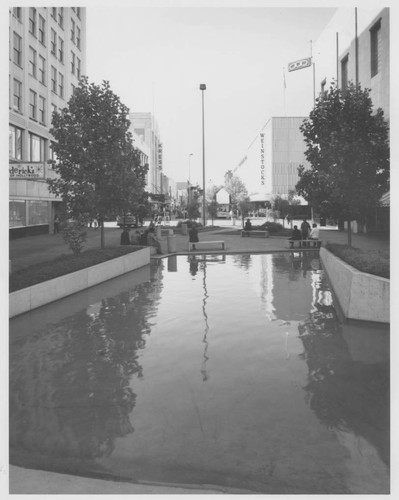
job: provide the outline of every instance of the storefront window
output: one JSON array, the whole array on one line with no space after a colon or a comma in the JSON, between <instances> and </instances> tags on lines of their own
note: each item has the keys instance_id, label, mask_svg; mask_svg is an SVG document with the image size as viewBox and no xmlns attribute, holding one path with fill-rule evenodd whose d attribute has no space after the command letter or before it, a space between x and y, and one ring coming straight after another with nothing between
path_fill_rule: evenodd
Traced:
<instances>
[{"instance_id":1,"label":"storefront window","mask_svg":"<svg viewBox=\"0 0 399 500\"><path fill-rule=\"evenodd\" d=\"M11 228L18 227L26 225L26 206L25 201L9 201L9 227Z\"/></svg>"},{"instance_id":2,"label":"storefront window","mask_svg":"<svg viewBox=\"0 0 399 500\"><path fill-rule=\"evenodd\" d=\"M49 206L48 202L44 201L28 201L28 225L32 225L49 224Z\"/></svg>"}]
</instances>

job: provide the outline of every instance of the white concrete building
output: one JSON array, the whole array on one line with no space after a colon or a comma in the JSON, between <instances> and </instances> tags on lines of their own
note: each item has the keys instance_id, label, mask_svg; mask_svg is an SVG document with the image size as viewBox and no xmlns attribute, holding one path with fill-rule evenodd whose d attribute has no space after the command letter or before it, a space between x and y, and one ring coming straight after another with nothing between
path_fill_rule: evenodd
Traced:
<instances>
[{"instance_id":1,"label":"white concrete building","mask_svg":"<svg viewBox=\"0 0 399 500\"><path fill-rule=\"evenodd\" d=\"M51 158L51 137L49 132L52 112L65 107L81 76L85 75L86 65L86 9L78 7L15 7L9 9L9 217L10 239L30 234L49 233L52 229L54 215L60 202L48 190L46 179L56 175L46 161Z\"/></svg>"}]
</instances>

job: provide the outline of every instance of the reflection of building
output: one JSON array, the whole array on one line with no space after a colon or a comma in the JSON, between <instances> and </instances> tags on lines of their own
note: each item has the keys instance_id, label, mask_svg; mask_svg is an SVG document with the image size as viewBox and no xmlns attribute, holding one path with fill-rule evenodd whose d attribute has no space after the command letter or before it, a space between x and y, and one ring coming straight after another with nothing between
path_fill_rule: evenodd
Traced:
<instances>
[{"instance_id":1,"label":"reflection of building","mask_svg":"<svg viewBox=\"0 0 399 500\"><path fill-rule=\"evenodd\" d=\"M300 164L307 164L304 154L305 148L305 142L299 128L305 117L271 117L255 139L249 147L245 158L235 170L236 174L243 179L249 192L251 201L270 201L274 195L288 195L289 190L294 189L298 179L297 169Z\"/></svg>"},{"instance_id":2,"label":"reflection of building","mask_svg":"<svg viewBox=\"0 0 399 500\"><path fill-rule=\"evenodd\" d=\"M65 107L81 76L85 74L86 60L86 9L78 7L45 7L31 8L15 7L9 9L9 31L10 35L9 52L9 215L10 239L29 234L48 233L52 227L52 223L58 202L53 195L49 193L46 179L54 177L54 173L47 161L51 158L51 137L49 132L52 112Z\"/></svg>"}]
</instances>

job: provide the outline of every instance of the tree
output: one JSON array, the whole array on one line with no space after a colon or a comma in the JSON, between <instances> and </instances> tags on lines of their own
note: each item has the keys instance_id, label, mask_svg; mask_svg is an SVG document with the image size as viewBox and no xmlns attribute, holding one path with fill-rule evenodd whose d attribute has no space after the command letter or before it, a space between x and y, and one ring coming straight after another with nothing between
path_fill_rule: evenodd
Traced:
<instances>
[{"instance_id":1,"label":"tree","mask_svg":"<svg viewBox=\"0 0 399 500\"><path fill-rule=\"evenodd\" d=\"M128 109L112 91L108 82L104 81L101 85L89 84L88 78L82 78L65 108L60 113L53 113L51 133L54 138L53 149L58 160L52 162L54 171L59 174L57 178L48 180L50 191L63 199L69 218L97 218L102 222L107 215L134 211L141 202L145 184L145 176L148 166L141 166L138 152L133 148L132 136L129 129ZM104 248L104 229L101 223L101 248Z\"/></svg>"},{"instance_id":2,"label":"tree","mask_svg":"<svg viewBox=\"0 0 399 500\"><path fill-rule=\"evenodd\" d=\"M232 208L233 206L236 210L239 206L240 202L245 200L248 196L248 192L246 187L242 180L238 176L234 176L230 170L225 173L225 187L226 191L230 194Z\"/></svg>"},{"instance_id":3,"label":"tree","mask_svg":"<svg viewBox=\"0 0 399 500\"><path fill-rule=\"evenodd\" d=\"M350 82L347 88L339 89L333 86L318 99L314 108L301 127L307 148L305 155L311 166L307 171L302 164L298 170L300 180L296 186L297 192L305 198L313 207L348 221L348 245L351 246L351 237L350 220L362 220L378 206L380 197L389 187L389 155L388 126L381 109L374 111L368 89L362 89Z\"/></svg>"},{"instance_id":4,"label":"tree","mask_svg":"<svg viewBox=\"0 0 399 500\"><path fill-rule=\"evenodd\" d=\"M283 226L284 224L284 220L287 215L289 215L289 204L290 206L288 199L283 199L280 195L276 195L273 199L272 208L272 210L279 213L279 218L283 219Z\"/></svg>"}]
</instances>

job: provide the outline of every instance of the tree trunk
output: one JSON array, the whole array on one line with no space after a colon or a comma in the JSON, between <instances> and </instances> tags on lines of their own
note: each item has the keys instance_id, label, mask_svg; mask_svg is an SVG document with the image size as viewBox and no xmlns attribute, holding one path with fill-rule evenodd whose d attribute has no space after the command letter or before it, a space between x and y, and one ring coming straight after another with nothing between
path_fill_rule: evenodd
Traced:
<instances>
[{"instance_id":1,"label":"tree trunk","mask_svg":"<svg viewBox=\"0 0 399 500\"><path fill-rule=\"evenodd\" d=\"M348 227L348 246L351 247L352 245L352 237L351 224L351 220L349 220L347 221Z\"/></svg>"},{"instance_id":2,"label":"tree trunk","mask_svg":"<svg viewBox=\"0 0 399 500\"><path fill-rule=\"evenodd\" d=\"M101 228L100 226L101 234L101 249L104 249L105 247L105 242L104 225L102 221L101 223Z\"/></svg>"}]
</instances>

